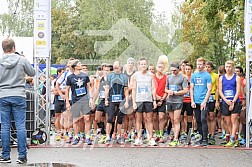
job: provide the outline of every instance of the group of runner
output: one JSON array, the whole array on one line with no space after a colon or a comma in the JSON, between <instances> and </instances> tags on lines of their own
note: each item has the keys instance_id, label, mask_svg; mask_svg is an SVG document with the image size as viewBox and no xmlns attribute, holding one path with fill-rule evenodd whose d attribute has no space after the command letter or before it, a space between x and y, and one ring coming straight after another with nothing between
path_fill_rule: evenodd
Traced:
<instances>
[{"instance_id":1,"label":"group of runner","mask_svg":"<svg viewBox=\"0 0 252 167\"><path fill-rule=\"evenodd\" d=\"M142 58L137 61L133 58L128 58L126 65L122 66L119 61L115 61L113 65L105 64L101 64L97 69L96 75L92 75L88 76L87 66L82 64L79 60L71 58L68 62L65 70L59 69L57 72L58 77L54 85L53 92L55 96L54 100L55 112L56 141L64 140L75 145L81 142L87 143L89 145L94 144L94 135L97 138L99 143L110 145L115 141L119 144L124 144L128 141L133 143L136 146L141 146L146 140L148 145L152 146L156 146L167 141L169 146L177 146L183 143L204 146L215 144L216 130L223 135L220 137L226 141L225 146L230 147L237 146L240 144L245 144L245 97L244 93L245 81L242 67L234 67L234 61L227 61L224 66L220 67L217 75L213 63L202 58L198 58L196 62L196 70L193 65L184 60L182 63L172 62L169 66L170 71L168 72L168 61L167 56L163 55L159 57L156 65L148 66L148 59Z\"/></svg>"}]
</instances>

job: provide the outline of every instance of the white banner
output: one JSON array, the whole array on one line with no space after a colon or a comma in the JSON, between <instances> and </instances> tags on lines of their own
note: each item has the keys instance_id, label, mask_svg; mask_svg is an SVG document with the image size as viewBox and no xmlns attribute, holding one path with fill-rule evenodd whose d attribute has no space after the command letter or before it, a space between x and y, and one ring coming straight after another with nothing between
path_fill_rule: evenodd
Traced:
<instances>
[{"instance_id":1,"label":"white banner","mask_svg":"<svg viewBox=\"0 0 252 167\"><path fill-rule=\"evenodd\" d=\"M51 43L51 0L34 0L34 56L37 57L50 57Z\"/></svg>"},{"instance_id":2,"label":"white banner","mask_svg":"<svg viewBox=\"0 0 252 167\"><path fill-rule=\"evenodd\" d=\"M250 61L252 61L252 0L246 0L245 3L245 37L246 55L246 65L247 63L246 69L247 67L246 73L249 73L250 72L249 68ZM248 123L252 118L252 94L250 95L251 94L247 90L246 96L247 98L250 96L250 100L245 102L249 102L249 104L246 104L250 107L247 107L248 112L247 115ZM250 89L250 84L248 80L246 85L247 89L248 90ZM247 74L246 77L251 77L249 76L251 75ZM249 80L249 78L246 79Z\"/></svg>"}]
</instances>

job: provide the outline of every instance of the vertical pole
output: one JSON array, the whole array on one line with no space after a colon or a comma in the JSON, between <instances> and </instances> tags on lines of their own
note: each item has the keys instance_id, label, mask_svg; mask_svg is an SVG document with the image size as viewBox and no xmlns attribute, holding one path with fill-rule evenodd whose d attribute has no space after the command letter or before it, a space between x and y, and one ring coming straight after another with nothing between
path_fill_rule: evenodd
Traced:
<instances>
[{"instance_id":1,"label":"vertical pole","mask_svg":"<svg viewBox=\"0 0 252 167\"><path fill-rule=\"evenodd\" d=\"M46 145L50 144L50 125L51 121L50 114L50 105L51 87L50 78L51 62L50 64L51 58L51 0L34 0L34 66L36 69L35 86L34 84L35 90L35 95L34 93L35 98L34 102L35 108L35 118L34 125L36 129L41 123L45 125L45 131L47 135L47 140L45 143ZM39 76L37 76L40 72L39 67L40 61L45 61L46 65L46 74L45 72L46 80L46 85L44 85L46 88L46 94L45 98L40 96L39 87L40 83L39 82ZM46 113L45 119L39 117L41 111L45 111ZM45 105L44 107L41 103L40 105L40 100L45 100Z\"/></svg>"},{"instance_id":2,"label":"vertical pole","mask_svg":"<svg viewBox=\"0 0 252 167\"><path fill-rule=\"evenodd\" d=\"M248 40L246 39L250 38L247 33L249 32L249 26L246 20L249 18L247 18L248 16L248 0L245 0L244 15L244 27L245 39L246 57L246 147L249 148L249 143L250 145L249 138L250 140L249 131L249 125L250 121L249 114L250 98L250 78L250 61L248 57L249 57L248 52Z\"/></svg>"},{"instance_id":3,"label":"vertical pole","mask_svg":"<svg viewBox=\"0 0 252 167\"><path fill-rule=\"evenodd\" d=\"M39 78L38 74L39 74L38 66L38 62L37 59L39 58L34 57L34 66L36 74L35 76L34 85L34 120L35 118L34 123L34 131L37 128L38 124L37 120L36 118L38 117L39 107L38 103L39 103L38 91L38 87L39 83L38 84Z\"/></svg>"},{"instance_id":4,"label":"vertical pole","mask_svg":"<svg viewBox=\"0 0 252 167\"><path fill-rule=\"evenodd\" d=\"M50 98L51 100L51 89L50 72L51 69L49 68L51 67L50 63L50 59L48 57L46 60L46 114L45 125L47 137L47 140L45 144L48 145L50 144L50 132L51 116L50 109L51 102Z\"/></svg>"}]
</instances>

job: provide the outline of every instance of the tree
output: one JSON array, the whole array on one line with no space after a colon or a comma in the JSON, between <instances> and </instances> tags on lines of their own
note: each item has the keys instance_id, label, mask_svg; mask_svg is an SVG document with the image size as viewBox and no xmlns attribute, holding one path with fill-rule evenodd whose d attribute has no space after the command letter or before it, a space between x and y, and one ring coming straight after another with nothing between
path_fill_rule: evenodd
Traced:
<instances>
[{"instance_id":1,"label":"tree","mask_svg":"<svg viewBox=\"0 0 252 167\"><path fill-rule=\"evenodd\" d=\"M244 65L245 52L244 43L244 1L234 0L229 0L225 1L221 0L192 0L189 2L185 2L181 10L184 16L183 25L183 40L187 40L193 42L194 47L195 51L190 60L194 62L197 57L202 56L209 60L213 61L217 65L225 64L224 63L227 59L231 59L236 61L240 65Z\"/></svg>"},{"instance_id":2,"label":"tree","mask_svg":"<svg viewBox=\"0 0 252 167\"><path fill-rule=\"evenodd\" d=\"M8 0L8 6L9 12L6 14L2 14L0 15L1 25L0 24L1 33L2 35L13 36L17 36L28 37L33 35L33 0L17 0L19 1Z\"/></svg>"}]
</instances>

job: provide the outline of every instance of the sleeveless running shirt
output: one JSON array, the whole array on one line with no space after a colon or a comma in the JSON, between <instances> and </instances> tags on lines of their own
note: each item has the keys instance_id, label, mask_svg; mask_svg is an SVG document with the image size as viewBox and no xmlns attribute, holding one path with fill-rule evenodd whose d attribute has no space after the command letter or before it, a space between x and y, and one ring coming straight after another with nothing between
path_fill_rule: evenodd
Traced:
<instances>
[{"instance_id":1,"label":"sleeveless running shirt","mask_svg":"<svg viewBox=\"0 0 252 167\"><path fill-rule=\"evenodd\" d=\"M113 102L121 102L123 100L124 92L124 87L128 87L128 79L126 75L122 73L117 74L119 73L111 72L113 73L108 74L107 78L110 90L109 91L109 99Z\"/></svg>"},{"instance_id":2,"label":"sleeveless running shirt","mask_svg":"<svg viewBox=\"0 0 252 167\"><path fill-rule=\"evenodd\" d=\"M144 74L144 75L139 72L137 72L136 75L136 81L137 85L136 90L136 102L152 102L152 89L151 91L152 85L152 77L150 73Z\"/></svg>"},{"instance_id":3,"label":"sleeveless running shirt","mask_svg":"<svg viewBox=\"0 0 252 167\"><path fill-rule=\"evenodd\" d=\"M226 77L226 75L223 75L222 82L222 91L224 95L227 98L225 99L232 100L233 100L235 96L236 92L236 76L234 73L234 75L229 81ZM239 102L239 99L236 101ZM225 103L224 99L223 102Z\"/></svg>"},{"instance_id":4,"label":"sleeveless running shirt","mask_svg":"<svg viewBox=\"0 0 252 167\"><path fill-rule=\"evenodd\" d=\"M157 78L157 76L155 73L154 78L157 84L156 87L156 94L161 97L163 97L163 96L165 93L165 89L167 77L167 75L163 75L163 77L161 79Z\"/></svg>"},{"instance_id":5,"label":"sleeveless running shirt","mask_svg":"<svg viewBox=\"0 0 252 167\"><path fill-rule=\"evenodd\" d=\"M100 81L99 93L99 97L100 99L104 99L105 97L105 90L106 82L103 76Z\"/></svg>"}]
</instances>

